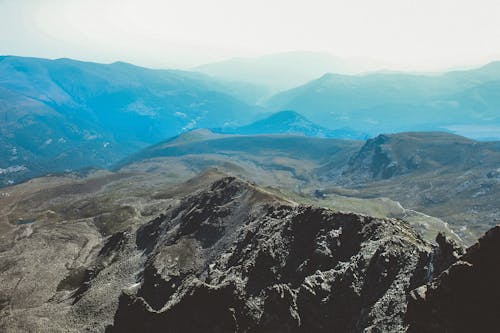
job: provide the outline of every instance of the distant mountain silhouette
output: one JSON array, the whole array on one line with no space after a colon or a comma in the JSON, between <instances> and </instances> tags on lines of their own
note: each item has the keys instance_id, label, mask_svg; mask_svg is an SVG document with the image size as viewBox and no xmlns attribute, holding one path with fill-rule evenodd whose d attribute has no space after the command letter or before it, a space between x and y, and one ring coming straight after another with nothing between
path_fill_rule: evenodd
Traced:
<instances>
[{"instance_id":1,"label":"distant mountain silhouette","mask_svg":"<svg viewBox=\"0 0 500 333\"><path fill-rule=\"evenodd\" d=\"M2 56L0 63L0 184L27 178L37 174L91 166L105 167L136 150L195 127L215 127L234 122L247 122L260 110L238 99L235 90L220 82L200 74L173 70L152 70L120 62L107 65L64 59L52 60L6 56Z\"/></svg>"},{"instance_id":2,"label":"distant mountain silhouette","mask_svg":"<svg viewBox=\"0 0 500 333\"><path fill-rule=\"evenodd\" d=\"M399 73L377 73L353 76L334 74L327 74L302 86L278 94L269 99L264 105L274 110L293 109L316 122L328 127L336 127L349 126L375 134L390 132L431 130L443 130L461 128L458 134L465 135L474 134L465 126L500 126L500 62L495 62L474 70L449 72L437 75L422 75ZM491 138L500 138L500 129L497 136L491 134Z\"/></svg>"},{"instance_id":3,"label":"distant mountain silhouette","mask_svg":"<svg viewBox=\"0 0 500 333\"><path fill-rule=\"evenodd\" d=\"M250 82L268 88L269 92L276 92L301 85L311 80L318 78L326 73L331 73L354 74L383 68L382 64L364 59L345 59L334 56L326 52L314 52L297 51L273 54L253 58L235 58L219 62L206 64L193 69L218 78L233 81L237 81Z\"/></svg>"},{"instance_id":4,"label":"distant mountain silhouette","mask_svg":"<svg viewBox=\"0 0 500 333\"><path fill-rule=\"evenodd\" d=\"M261 134L296 134L314 137L336 138L360 140L368 139L368 135L364 133L358 132L349 128L344 128L333 130L317 125L298 113L290 110L276 112L265 118L244 126L236 127L227 127L214 130L219 133L252 135Z\"/></svg>"}]
</instances>

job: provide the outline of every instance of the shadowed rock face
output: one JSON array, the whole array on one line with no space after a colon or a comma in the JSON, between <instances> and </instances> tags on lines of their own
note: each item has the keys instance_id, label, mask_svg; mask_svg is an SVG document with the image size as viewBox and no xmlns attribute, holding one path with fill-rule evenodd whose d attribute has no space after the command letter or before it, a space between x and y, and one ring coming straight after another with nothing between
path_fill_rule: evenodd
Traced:
<instances>
[{"instance_id":1,"label":"shadowed rock face","mask_svg":"<svg viewBox=\"0 0 500 333\"><path fill-rule=\"evenodd\" d=\"M187 198L169 214L141 227L137 232L137 238L147 257L138 289L122 292L113 325L107 328L109 332L286 332L337 331L341 332L380 331L400 331L405 329L406 298L409 291L427 281L432 248L401 221L341 213L319 208L286 205L248 184L233 178L225 178L213 184L209 190Z\"/></svg>"},{"instance_id":2,"label":"shadowed rock face","mask_svg":"<svg viewBox=\"0 0 500 333\"><path fill-rule=\"evenodd\" d=\"M495 142L480 142L444 132L408 132L389 135L382 134L374 138L368 140L358 152L352 155L346 166L343 176L347 177L354 183L384 180L410 174L423 174L437 170L449 172L483 168L488 167L493 168L498 164L499 150Z\"/></svg>"},{"instance_id":3,"label":"shadowed rock face","mask_svg":"<svg viewBox=\"0 0 500 333\"><path fill-rule=\"evenodd\" d=\"M218 174L204 174L170 191L184 197L157 202L158 209L108 236L97 233L99 228L88 221L37 222L14 227L11 249L0 259L0 332L15 332L228 332L404 332L451 332L476 328L486 331L495 324L499 295L496 285L498 278L499 228L495 228L464 254L464 250L445 236L438 235L435 247L424 241L404 222L394 219L382 219L297 204L239 179Z\"/></svg>"},{"instance_id":4,"label":"shadowed rock face","mask_svg":"<svg viewBox=\"0 0 500 333\"><path fill-rule=\"evenodd\" d=\"M498 226L490 230L457 261L430 283L412 291L408 309L408 321L410 325L409 332L490 332L497 331L500 326L500 288L498 283L500 279L500 227Z\"/></svg>"}]
</instances>

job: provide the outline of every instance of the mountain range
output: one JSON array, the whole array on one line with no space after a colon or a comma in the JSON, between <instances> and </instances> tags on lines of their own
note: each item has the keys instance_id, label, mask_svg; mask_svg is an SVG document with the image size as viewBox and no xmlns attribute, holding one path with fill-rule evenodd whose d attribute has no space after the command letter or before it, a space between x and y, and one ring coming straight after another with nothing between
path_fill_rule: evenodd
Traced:
<instances>
[{"instance_id":1,"label":"mountain range","mask_svg":"<svg viewBox=\"0 0 500 333\"><path fill-rule=\"evenodd\" d=\"M219 127L226 123L250 121L260 108L249 105L232 95L230 88L201 74L169 70L151 70L124 63L115 63L108 65L80 62L67 59L50 60L4 56L0 58L0 169L3 175L10 173L8 180L24 179L47 172L70 170L86 167L106 167L134 151L192 128L201 127Z\"/></svg>"},{"instance_id":2,"label":"mountain range","mask_svg":"<svg viewBox=\"0 0 500 333\"><path fill-rule=\"evenodd\" d=\"M483 128L495 138L500 138L499 93L500 63L494 62L477 69L430 75L423 75L400 73L376 73L357 75L326 74L319 78L299 87L279 93L269 99L264 105L273 110L292 109L312 120L325 126L338 128L344 126L354 127L358 130L374 134L408 131L437 130L454 130L463 135L468 136L478 132ZM496 133L492 128L496 128Z\"/></svg>"},{"instance_id":3,"label":"mountain range","mask_svg":"<svg viewBox=\"0 0 500 333\"><path fill-rule=\"evenodd\" d=\"M499 323L495 311L498 300L498 228L494 228L467 250L443 234L438 234L434 243L425 240L403 220L373 217L302 204L281 194L214 170L208 170L184 183L172 176L169 180L146 173L95 173L83 179L60 177L42 178L7 188L0 207L1 248L0 329L7 332L29 331L172 332L270 331L287 332L325 331L362 332L368 330L415 332L466 331L472 328L490 329Z\"/></svg>"},{"instance_id":4,"label":"mountain range","mask_svg":"<svg viewBox=\"0 0 500 333\"><path fill-rule=\"evenodd\" d=\"M265 101L266 89L250 79L234 82L196 72L147 69L124 63L98 64L64 59L53 60L0 56L0 332L449 332L494 331L498 330L500 215L498 208L500 189L500 141L495 141L498 116L499 63L493 63L479 69L431 75L384 72L354 75L327 74L302 86L279 93ZM467 130L481 134L480 140L451 133ZM299 69L289 75L298 78Z\"/></svg>"},{"instance_id":5,"label":"mountain range","mask_svg":"<svg viewBox=\"0 0 500 333\"><path fill-rule=\"evenodd\" d=\"M109 167L118 161L145 147L194 128L211 128L216 132L230 134L281 134L292 133L312 136L351 139L364 139L383 133L430 130L448 131L482 139L494 139L499 137L500 121L498 117L498 81L500 66L496 62L475 70L451 72L438 75L419 75L399 73L379 73L352 75L327 74L302 86L280 93L257 105L261 92L255 85L216 79L201 73L172 70L152 70L120 62L107 65L63 59L53 60L7 56L1 56L0 61L0 180L1 185L12 184L39 175L96 167Z\"/></svg>"},{"instance_id":6,"label":"mountain range","mask_svg":"<svg viewBox=\"0 0 500 333\"><path fill-rule=\"evenodd\" d=\"M310 120L296 112L288 110L274 113L264 118L247 125L236 127L227 126L219 129L214 129L215 132L230 134L252 135L263 134L295 134L313 137L340 138L344 139L361 140L368 138L368 134L356 131L347 127L343 128L339 128L334 130L323 127L312 122Z\"/></svg>"},{"instance_id":7,"label":"mountain range","mask_svg":"<svg viewBox=\"0 0 500 333\"><path fill-rule=\"evenodd\" d=\"M314 52L297 51L283 53L273 54L252 58L235 58L219 62L206 64L193 68L194 71L198 71L214 77L229 81L244 82L251 83L266 89L268 95L284 90L290 89L318 78L327 73L354 74L383 69L383 64L372 60L364 59L345 59L334 56L326 52Z\"/></svg>"}]
</instances>

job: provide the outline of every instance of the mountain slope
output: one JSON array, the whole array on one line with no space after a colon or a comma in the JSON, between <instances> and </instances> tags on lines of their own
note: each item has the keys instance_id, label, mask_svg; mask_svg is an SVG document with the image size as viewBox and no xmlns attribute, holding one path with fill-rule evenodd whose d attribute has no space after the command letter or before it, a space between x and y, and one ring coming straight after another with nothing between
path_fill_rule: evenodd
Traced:
<instances>
[{"instance_id":1,"label":"mountain slope","mask_svg":"<svg viewBox=\"0 0 500 333\"><path fill-rule=\"evenodd\" d=\"M226 127L214 130L221 133L246 135L265 134L296 134L314 137L319 137L338 138L356 140L366 139L367 135L363 133L357 132L348 128L333 130L317 125L301 115L293 111L280 111L248 125L237 127Z\"/></svg>"},{"instance_id":2,"label":"mountain slope","mask_svg":"<svg viewBox=\"0 0 500 333\"><path fill-rule=\"evenodd\" d=\"M353 61L332 56L331 54L319 52L291 52L267 55L255 58L236 58L224 61L202 65L193 69L212 76L228 80L235 81L249 82L263 86L268 87L269 91L274 93L300 85L330 72L347 74L358 73L382 68L381 64L367 64L367 61L361 59Z\"/></svg>"},{"instance_id":3,"label":"mountain slope","mask_svg":"<svg viewBox=\"0 0 500 333\"><path fill-rule=\"evenodd\" d=\"M310 138L302 136L271 135L243 136L214 134L205 130L196 130L146 149L126 160L117 169L121 172L147 173L165 179L173 178L186 179L208 168L216 168L228 174L236 176L283 193L301 203L318 205L340 210L357 212L378 217L396 217L406 220L428 240L433 240L438 232L450 233L457 240L468 243L474 241L478 235L486 230L487 226L469 217L463 213L478 204L483 204L485 217L492 213L490 200L493 196L477 197L463 204L456 212L441 208L452 201L431 207L419 201L418 210L415 201L406 200L414 194L410 192L402 199L400 187L388 188L376 187L372 180L361 188L350 186L349 177L343 174L352 158L362 148L363 142L332 139ZM455 221L455 216L462 216L462 224L454 225L453 229L446 223L451 215ZM448 191L446 184L439 183L438 191ZM462 230L464 224L474 229L473 234L468 229ZM428 212L430 208L434 209L435 215ZM417 177L409 178L417 182ZM399 204L404 199L405 205Z\"/></svg>"},{"instance_id":4,"label":"mountain slope","mask_svg":"<svg viewBox=\"0 0 500 333\"><path fill-rule=\"evenodd\" d=\"M27 331L102 331L108 324L118 331L132 331L136 328L153 331L160 325L165 329L223 329L235 324L227 312L232 306L238 327L269 329L282 325L296 331L299 321L304 328L346 328L361 329L371 325L382 328L397 328L403 325L406 292L427 281L425 271L432 248L401 221L375 218L297 205L292 201L244 181L210 172L176 187L146 186L133 178L117 179L109 176L92 178L90 182L61 184L26 198L25 206L45 197L45 216L8 225L1 221L2 228L9 227L0 239L2 254L0 258L1 329L6 332ZM115 207L108 214L101 209L111 204ZM319 320L315 313L325 314ZM27 189L28 183L17 186ZM161 196L150 193L160 190ZM57 199L58 192L65 200ZM189 312L191 320L184 320ZM22 270L27 265L34 269ZM344 307L349 299L350 308Z\"/></svg>"},{"instance_id":5,"label":"mountain slope","mask_svg":"<svg viewBox=\"0 0 500 333\"><path fill-rule=\"evenodd\" d=\"M427 284L413 291L410 298L407 317L410 325L408 332L449 332L494 331L499 327L500 323L497 310L500 305L500 289L498 282L500 271L498 264L500 260L500 226L490 230L455 263L451 265L448 269Z\"/></svg>"},{"instance_id":6,"label":"mountain slope","mask_svg":"<svg viewBox=\"0 0 500 333\"><path fill-rule=\"evenodd\" d=\"M327 74L302 86L275 95L265 104L270 108L276 110L292 108L312 120L330 127L349 126L375 134L386 132L417 131L444 128L457 125L499 125L498 105L499 95L497 87L500 80L500 63L495 62L474 70L443 73L439 75L419 75L399 73L377 73L351 76L335 74Z\"/></svg>"},{"instance_id":7,"label":"mountain slope","mask_svg":"<svg viewBox=\"0 0 500 333\"><path fill-rule=\"evenodd\" d=\"M293 207L277 203L261 206L253 198L256 190L232 178L225 178L211 186L210 191L191 196L170 214L142 227L137 234L138 246L145 248L148 257L139 288L122 293L111 332L160 331L174 332L263 331L294 332L323 331L362 331L369 327L387 331L401 330L404 326L402 315L405 311L405 297L407 289L425 279L425 263L432 249L409 229L395 220L380 220L349 214L343 214L310 207ZM217 207L215 211L204 202Z\"/></svg>"},{"instance_id":8,"label":"mountain slope","mask_svg":"<svg viewBox=\"0 0 500 333\"><path fill-rule=\"evenodd\" d=\"M174 185L160 177L150 180L136 174L96 174L84 180L59 178L42 178L11 187L0 198L6 205L0 205L0 330L7 332L43 331L57 332L80 331L102 332L225 331L275 331L282 332L339 331L363 332L367 330L425 332L477 328L490 332L498 325L496 313L497 295L498 228L494 229L463 255L463 249L442 235L438 236L434 245L425 241L401 219L378 218L303 205L242 180L213 171L209 171L184 183Z\"/></svg>"},{"instance_id":9,"label":"mountain slope","mask_svg":"<svg viewBox=\"0 0 500 333\"><path fill-rule=\"evenodd\" d=\"M339 209L344 209L379 216L388 216L402 218L408 221L427 239L433 239L438 232L451 232L456 239L467 245L471 244L482 234L500 221L497 205L497 197L500 193L500 174L498 168L500 161L500 146L498 142L480 142L445 132L412 132L378 136L365 142L288 135L266 135L248 136L216 134L201 130L187 133L179 137L148 148L126 160L120 166L122 172L141 172L145 170L166 176L189 177L210 167L215 167L227 173L255 182L260 185L279 189L292 196L300 196L297 200Z\"/></svg>"},{"instance_id":10,"label":"mountain slope","mask_svg":"<svg viewBox=\"0 0 500 333\"><path fill-rule=\"evenodd\" d=\"M401 203L404 207L422 212L432 216L438 217L451 224L456 233L469 245L488 229L500 222L497 199L500 192L500 173L498 169L500 161L500 142L480 142L448 133L434 132L425 132L417 133L411 132L388 135L381 135L367 141L361 149L352 155L340 175L336 170L338 164L325 165L316 171L325 184L324 193L328 193L328 183L336 185L331 189L335 193L335 187L349 188L357 196L366 198L377 197L388 197Z\"/></svg>"},{"instance_id":11,"label":"mountain slope","mask_svg":"<svg viewBox=\"0 0 500 333\"><path fill-rule=\"evenodd\" d=\"M257 159L285 157L292 157L298 160L315 160L323 164L333 157L344 158L354 150L362 145L362 141L356 141L321 138L316 138L294 135L218 135L205 130L196 130L191 132L184 134L173 140L168 140L147 148L123 161L121 165L133 162L152 158L187 155L218 154L230 154L242 156L248 159ZM186 139L187 135L196 139Z\"/></svg>"},{"instance_id":12,"label":"mountain slope","mask_svg":"<svg viewBox=\"0 0 500 333\"><path fill-rule=\"evenodd\" d=\"M380 135L373 139L368 140L360 151L350 159L348 166L343 175L349 176L355 181L361 181L365 179L376 180L386 179L410 173L426 173L447 169L454 172L477 168L495 168L500 158L500 144L496 142L479 142L456 135L439 132L410 132L390 135Z\"/></svg>"},{"instance_id":13,"label":"mountain slope","mask_svg":"<svg viewBox=\"0 0 500 333\"><path fill-rule=\"evenodd\" d=\"M89 166L107 166L135 150L167 138L194 127L217 127L227 123L249 120L258 109L248 105L232 96L221 92L227 87L200 74L179 71L151 70L123 63L116 63L108 65L82 62L66 59L51 60L5 56L0 58L0 147L1 182L15 181L45 172L61 171ZM9 172L9 167L24 167L22 172Z\"/></svg>"},{"instance_id":14,"label":"mountain slope","mask_svg":"<svg viewBox=\"0 0 500 333\"><path fill-rule=\"evenodd\" d=\"M354 141L309 137L294 135L235 135L217 134L203 130L195 130L147 148L133 155L119 163L116 168L123 172L140 172L146 170L167 175L174 173L183 176L187 175L191 176L208 168L215 167L229 173L258 183L263 186L270 186L300 193L304 191L308 193L312 183L316 183L315 169L329 163L338 167L338 172L346 164L350 156L362 145L362 141Z\"/></svg>"}]
</instances>

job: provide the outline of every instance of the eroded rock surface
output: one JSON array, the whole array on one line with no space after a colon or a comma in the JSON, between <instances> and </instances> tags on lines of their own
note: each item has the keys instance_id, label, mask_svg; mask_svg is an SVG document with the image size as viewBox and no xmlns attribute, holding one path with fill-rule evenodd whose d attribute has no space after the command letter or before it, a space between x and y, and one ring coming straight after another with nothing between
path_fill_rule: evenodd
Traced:
<instances>
[{"instance_id":1,"label":"eroded rock surface","mask_svg":"<svg viewBox=\"0 0 500 333\"><path fill-rule=\"evenodd\" d=\"M410 324L409 332L491 332L498 331L500 324L500 227L496 226L489 231L484 236L453 264L428 284L420 287L411 293L408 312L408 320Z\"/></svg>"},{"instance_id":2,"label":"eroded rock surface","mask_svg":"<svg viewBox=\"0 0 500 333\"><path fill-rule=\"evenodd\" d=\"M338 213L320 208L297 206L255 199L266 194L235 178L226 178L213 184L210 190L188 198L167 216L149 223L138 230L137 241L148 257L136 290L127 290L122 294L113 326L108 328L109 332L146 332L150 331L185 332L284 332L337 331L341 332L384 331L403 331L407 292L426 281L433 249L403 222L390 219L378 219L354 214Z\"/></svg>"},{"instance_id":3,"label":"eroded rock surface","mask_svg":"<svg viewBox=\"0 0 500 333\"><path fill-rule=\"evenodd\" d=\"M183 199L174 199L167 193L155 197L153 212L150 205L135 206L139 215L110 236L90 219L23 224L12 229L11 242L2 242L0 304L0 330L8 332L275 332L403 332L409 328L415 332L452 331L456 328L471 328L471 321L482 319L485 328L493 324L495 307L488 308L488 302L497 305L498 293L494 287L498 278L499 228L494 229L465 254L462 248L444 235L439 235L435 245L425 242L406 222L301 205L237 178L215 174L192 180L169 191L182 194Z\"/></svg>"}]
</instances>

